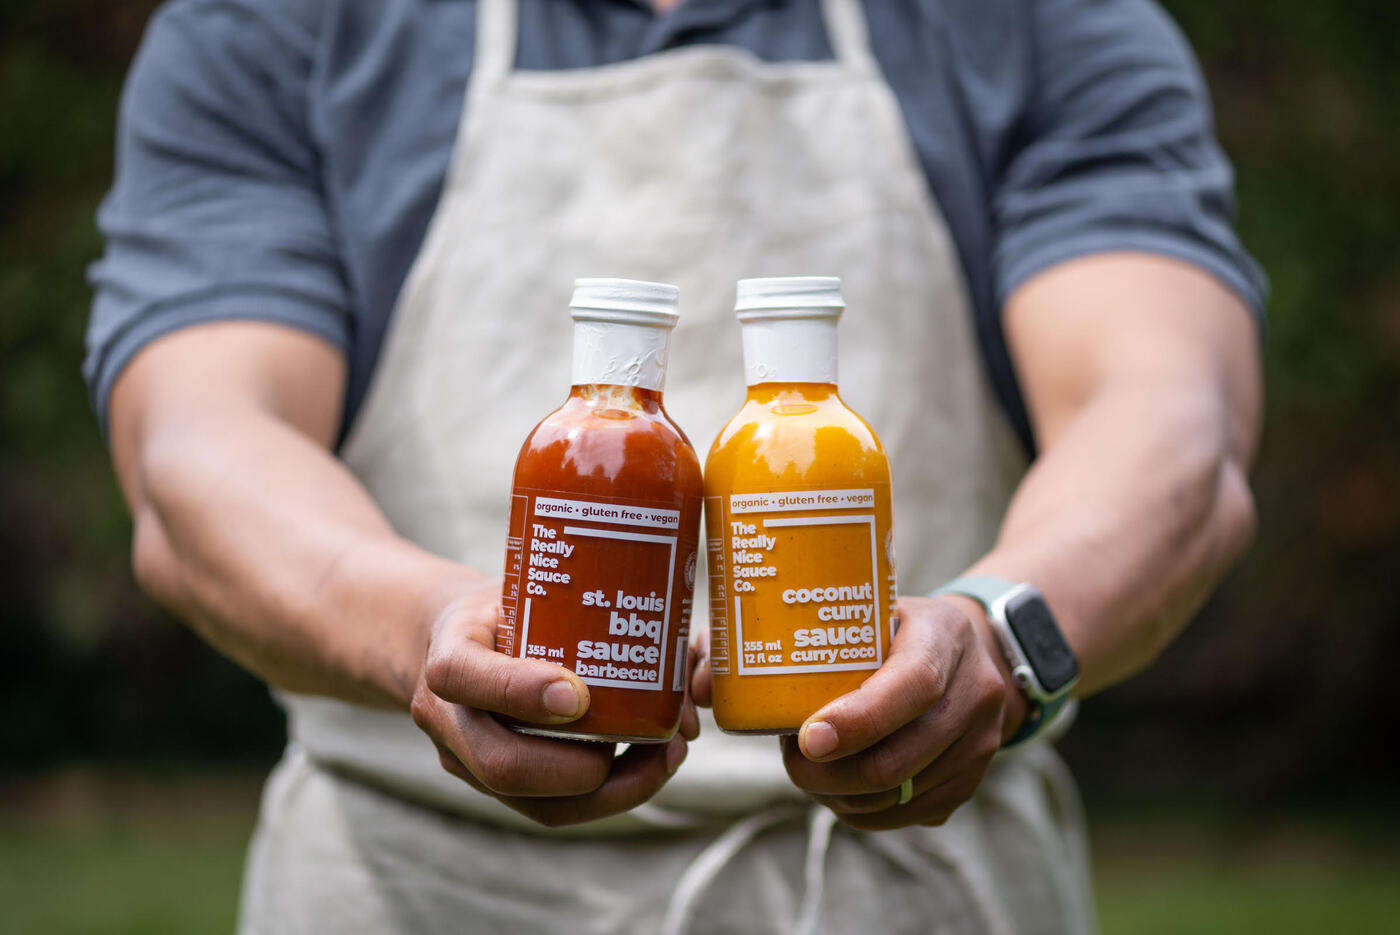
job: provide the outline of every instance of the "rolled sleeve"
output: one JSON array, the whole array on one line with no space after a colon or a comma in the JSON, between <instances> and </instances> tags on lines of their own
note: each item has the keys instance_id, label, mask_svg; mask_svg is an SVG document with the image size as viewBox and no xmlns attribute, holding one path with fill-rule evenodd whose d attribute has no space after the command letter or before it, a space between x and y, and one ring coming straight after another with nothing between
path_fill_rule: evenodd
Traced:
<instances>
[{"instance_id":1,"label":"rolled sleeve","mask_svg":"<svg viewBox=\"0 0 1400 935\"><path fill-rule=\"evenodd\" d=\"M319 159L305 116L306 87L314 48L312 37L272 27L249 7L238 3L196 0L167 6L152 22L125 86L119 118L116 179L97 216L106 252L88 271L94 294L83 369L98 416L106 428L108 394L124 366L148 343L179 328L216 320L264 320L304 329L347 351L352 340L348 291L320 185Z\"/></svg>"},{"instance_id":2,"label":"rolled sleeve","mask_svg":"<svg viewBox=\"0 0 1400 935\"><path fill-rule=\"evenodd\" d=\"M1019 140L999 180L993 204L998 236L994 252L994 283L999 304L1030 277L1055 264L1086 254L1123 250L1159 253L1191 263L1219 279L1262 317L1267 294L1266 277L1234 235L1233 169L1215 141L1208 95L1194 58L1179 32L1162 11L1146 0L1057 0L1029 5L1034 10L1035 86Z\"/></svg>"}]
</instances>

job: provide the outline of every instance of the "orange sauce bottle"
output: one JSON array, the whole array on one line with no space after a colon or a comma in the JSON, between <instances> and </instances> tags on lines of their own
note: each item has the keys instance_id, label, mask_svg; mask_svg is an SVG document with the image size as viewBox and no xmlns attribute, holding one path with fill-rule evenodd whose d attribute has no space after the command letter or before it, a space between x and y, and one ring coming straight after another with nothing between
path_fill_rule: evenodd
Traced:
<instances>
[{"instance_id":1,"label":"orange sauce bottle","mask_svg":"<svg viewBox=\"0 0 1400 935\"><path fill-rule=\"evenodd\" d=\"M858 687L885 659L893 633L895 585L889 463L881 443L867 423L841 401L836 384L836 324L844 308L839 279L830 276L740 280L736 308L742 328L748 398L713 443L706 465L705 492L711 599L711 662L715 719L724 731L739 733L790 733L829 700Z\"/></svg>"},{"instance_id":2,"label":"orange sauce bottle","mask_svg":"<svg viewBox=\"0 0 1400 935\"><path fill-rule=\"evenodd\" d=\"M506 571L496 649L515 657L544 659L572 669L590 688L590 706L582 718L565 725L511 724L517 731L548 736L615 742L665 742L676 732L685 690L686 656L703 484L696 452L662 407L662 389L678 291L675 286L615 279L579 279L570 305L575 323L572 392L561 407L543 419L525 440L516 464L506 551Z\"/></svg>"}]
</instances>

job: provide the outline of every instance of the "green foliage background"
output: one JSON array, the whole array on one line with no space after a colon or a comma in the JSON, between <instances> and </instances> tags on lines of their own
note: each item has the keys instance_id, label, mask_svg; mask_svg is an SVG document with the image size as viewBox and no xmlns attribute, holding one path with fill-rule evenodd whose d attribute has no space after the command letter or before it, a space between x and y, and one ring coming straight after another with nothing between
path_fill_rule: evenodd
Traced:
<instances>
[{"instance_id":1,"label":"green foliage background","mask_svg":"<svg viewBox=\"0 0 1400 935\"><path fill-rule=\"evenodd\" d=\"M1393 0L1324 4L1294 0L1172 0L1167 5L1198 49L1214 92L1220 136L1238 168L1242 235L1274 279L1267 354L1268 424L1255 482L1261 518L1258 544L1200 619L1149 672L1088 702L1065 748L1092 799L1188 797L1257 808L1393 793L1399 773L1390 672L1400 649L1400 453L1400 274L1396 214L1400 207L1400 18ZM132 585L127 556L129 528L78 373L89 294L82 271L101 251L91 216L111 177L112 135L121 78L151 5L150 0L22 0L0 6L0 554L0 620L0 771L15 775L80 762L215 762L271 759L280 743L279 719L262 688L149 605Z\"/></svg>"},{"instance_id":2,"label":"green foliage background","mask_svg":"<svg viewBox=\"0 0 1400 935\"><path fill-rule=\"evenodd\" d=\"M153 3L148 0L19 0L0 5L0 392L0 606L4 642L0 646L0 771L13 774L86 761L194 761L272 758L279 746L280 719L264 689L157 610L135 589L129 567L129 525L79 373L89 295L83 271L102 251L92 216L112 177L114 127L122 77Z\"/></svg>"},{"instance_id":3,"label":"green foliage background","mask_svg":"<svg viewBox=\"0 0 1400 935\"><path fill-rule=\"evenodd\" d=\"M1149 672L1092 700L1065 747L1089 793L1186 792L1264 811L1283 802L1343 800L1349 792L1393 796L1400 763L1389 709L1389 663L1400 649L1400 594L1392 585L1400 563L1400 154L1400 46L1400 7L1384 0L1332 4L1255 0L1170 0L1166 4L1196 47L1212 87L1220 139L1237 166L1241 236L1269 272L1273 285L1265 359L1268 401L1264 441L1253 481L1261 520L1256 546L1201 617Z\"/></svg>"}]
</instances>

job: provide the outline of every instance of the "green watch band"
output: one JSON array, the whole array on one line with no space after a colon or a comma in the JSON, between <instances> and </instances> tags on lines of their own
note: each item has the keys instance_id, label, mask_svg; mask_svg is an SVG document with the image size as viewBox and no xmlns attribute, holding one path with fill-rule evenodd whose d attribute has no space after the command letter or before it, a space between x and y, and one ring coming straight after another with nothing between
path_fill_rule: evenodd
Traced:
<instances>
[{"instance_id":1,"label":"green watch band","mask_svg":"<svg viewBox=\"0 0 1400 935\"><path fill-rule=\"evenodd\" d=\"M992 576L970 575L957 578L932 592L932 596L954 594L968 597L983 605L1018 684L1030 704L1026 717L1014 735L1003 743L1003 748L1014 746L1031 739L1051 724L1069 700L1069 691L1077 680L1078 669L1053 617L1039 592L1031 586ZM1010 599L1025 594L1028 600L1038 601L1041 612L1036 621L1040 626L1052 630L1063 654L1068 655L1069 676L1049 692L1041 684L1035 661L1029 657L1007 615L1007 605Z\"/></svg>"},{"instance_id":2,"label":"green watch band","mask_svg":"<svg viewBox=\"0 0 1400 935\"><path fill-rule=\"evenodd\" d=\"M999 577L979 575L969 575L956 578L935 590L932 595L955 594L969 597L981 604L989 613L994 602L1005 594L1017 588L1020 584Z\"/></svg>"}]
</instances>

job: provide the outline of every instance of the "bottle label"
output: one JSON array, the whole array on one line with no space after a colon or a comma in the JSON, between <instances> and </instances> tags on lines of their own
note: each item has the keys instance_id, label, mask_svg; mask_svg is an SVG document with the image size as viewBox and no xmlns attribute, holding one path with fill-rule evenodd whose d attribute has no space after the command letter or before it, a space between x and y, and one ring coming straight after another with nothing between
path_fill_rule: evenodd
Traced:
<instances>
[{"instance_id":1,"label":"bottle label","mask_svg":"<svg viewBox=\"0 0 1400 935\"><path fill-rule=\"evenodd\" d=\"M776 675L872 669L880 667L890 643L895 583L888 486L871 488L767 491L707 498L710 569L714 584L711 596L711 664L715 674Z\"/></svg>"},{"instance_id":2,"label":"bottle label","mask_svg":"<svg viewBox=\"0 0 1400 935\"><path fill-rule=\"evenodd\" d=\"M513 496L507 545L503 613L497 636L497 650L521 658L541 658L572 669L588 685L652 691L682 691L697 542L681 537L681 510L649 504L585 499L571 492L517 489Z\"/></svg>"}]
</instances>

